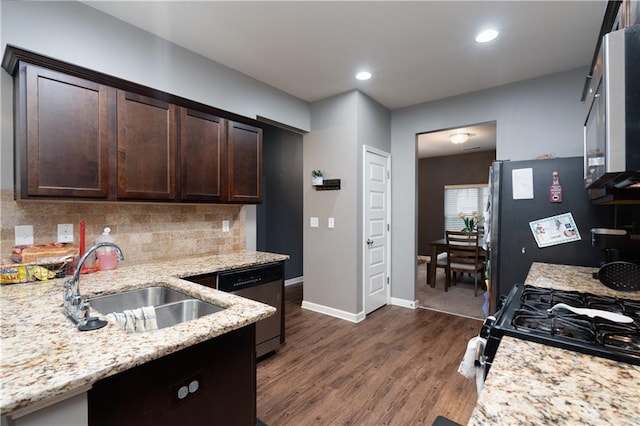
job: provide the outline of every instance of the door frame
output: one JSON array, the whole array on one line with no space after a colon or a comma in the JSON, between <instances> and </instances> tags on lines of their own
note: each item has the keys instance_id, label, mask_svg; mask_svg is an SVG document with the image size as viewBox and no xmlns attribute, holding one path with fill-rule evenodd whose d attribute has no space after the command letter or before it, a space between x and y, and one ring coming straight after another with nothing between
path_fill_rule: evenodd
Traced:
<instances>
[{"instance_id":1,"label":"door frame","mask_svg":"<svg viewBox=\"0 0 640 426\"><path fill-rule=\"evenodd\" d=\"M365 252L367 249L366 236L366 229L367 225L365 220L366 216L366 163L367 153L372 153L386 158L387 175L385 192L386 196L386 211L387 233L385 253L387 259L386 272L388 281L386 287L386 304L391 305L391 265L392 261L391 254L391 237L392 239L391 225L391 154L368 145L363 145L362 164L362 208L361 219L362 229L361 248L362 252L361 261L361 267L362 275L361 279L362 299L362 312L366 317L366 273Z\"/></svg>"}]
</instances>

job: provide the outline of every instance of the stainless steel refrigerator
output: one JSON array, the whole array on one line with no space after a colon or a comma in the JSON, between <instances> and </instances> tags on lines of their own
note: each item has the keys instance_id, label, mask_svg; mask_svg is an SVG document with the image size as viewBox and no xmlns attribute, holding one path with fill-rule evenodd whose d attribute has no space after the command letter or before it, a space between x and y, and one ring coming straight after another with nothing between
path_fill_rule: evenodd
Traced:
<instances>
[{"instance_id":1,"label":"stainless steel refrigerator","mask_svg":"<svg viewBox=\"0 0 640 426\"><path fill-rule=\"evenodd\" d=\"M543 160L519 161L497 161L492 164L490 179L489 251L492 307L495 311L497 298L507 293L517 283L523 283L533 262L539 262L597 267L604 259L605 254L602 250L592 247L590 229L600 227L614 227L615 207L608 205L595 205L588 198L584 186L583 157L572 157ZM580 234L581 240L540 248L537 243L528 224L532 221L563 214L567 212L571 213ZM532 199L514 199L513 170L531 169L533 194ZM551 202L551 187L553 183L553 172L557 172L562 189L561 202ZM522 183L518 179L516 185Z\"/></svg>"}]
</instances>

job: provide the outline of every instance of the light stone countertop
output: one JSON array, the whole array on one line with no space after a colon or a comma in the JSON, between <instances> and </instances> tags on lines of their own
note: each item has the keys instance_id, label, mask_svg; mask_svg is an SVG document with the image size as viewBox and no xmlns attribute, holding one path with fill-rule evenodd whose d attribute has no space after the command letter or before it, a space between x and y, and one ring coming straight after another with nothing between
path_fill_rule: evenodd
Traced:
<instances>
[{"instance_id":1,"label":"light stone countertop","mask_svg":"<svg viewBox=\"0 0 640 426\"><path fill-rule=\"evenodd\" d=\"M64 316L62 305L63 284L69 277L47 281L0 286L0 412L5 415L32 405L46 405L46 401L73 394L99 380L255 322L275 314L275 308L267 305L180 279L184 277L286 260L290 256L270 253L246 251L129 266L124 263L115 270L84 275L80 276L80 292L86 298L159 284L178 290L226 308L222 311L160 330L128 334L111 323L99 330L80 332L73 323ZM90 315L100 315L93 310Z\"/></svg>"},{"instance_id":2,"label":"light stone countertop","mask_svg":"<svg viewBox=\"0 0 640 426\"><path fill-rule=\"evenodd\" d=\"M640 425L640 367L506 336L502 338L490 371L468 424L475 425L530 424L579 425ZM569 290L640 300L638 292L621 292L610 289L593 278L591 274L596 268L538 263L533 263L524 283L540 287Z\"/></svg>"},{"instance_id":3,"label":"light stone countertop","mask_svg":"<svg viewBox=\"0 0 640 426\"><path fill-rule=\"evenodd\" d=\"M540 287L581 292L628 299L640 300L640 292L624 292L611 289L592 277L592 273L598 271L598 268L578 266L541 263L533 263L525 280L525 284Z\"/></svg>"}]
</instances>

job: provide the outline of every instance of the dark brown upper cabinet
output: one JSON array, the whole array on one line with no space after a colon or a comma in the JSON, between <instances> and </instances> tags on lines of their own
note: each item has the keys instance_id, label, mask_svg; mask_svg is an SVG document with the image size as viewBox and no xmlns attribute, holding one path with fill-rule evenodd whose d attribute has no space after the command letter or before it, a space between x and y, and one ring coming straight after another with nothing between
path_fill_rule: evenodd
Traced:
<instances>
[{"instance_id":1,"label":"dark brown upper cabinet","mask_svg":"<svg viewBox=\"0 0 640 426\"><path fill-rule=\"evenodd\" d=\"M211 114L180 107L180 199L184 201L202 201L221 202L226 200L226 194L224 190L226 186L226 120Z\"/></svg>"},{"instance_id":2,"label":"dark brown upper cabinet","mask_svg":"<svg viewBox=\"0 0 640 426\"><path fill-rule=\"evenodd\" d=\"M159 100L123 91L118 91L117 112L117 164L118 176L117 199L128 199L172 200L176 199L175 164L177 151L177 106Z\"/></svg>"},{"instance_id":3,"label":"dark brown upper cabinet","mask_svg":"<svg viewBox=\"0 0 640 426\"><path fill-rule=\"evenodd\" d=\"M262 201L262 129L240 121L250 121L242 117L187 99L7 45L1 66L14 76L15 169L16 199L64 199L230 203L256 204Z\"/></svg>"},{"instance_id":4,"label":"dark brown upper cabinet","mask_svg":"<svg viewBox=\"0 0 640 426\"><path fill-rule=\"evenodd\" d=\"M18 77L15 81L16 151L16 177L17 195L21 198L46 196L106 199L108 195L109 167L109 147L113 145L113 134L115 90L101 84L32 65L21 64Z\"/></svg>"},{"instance_id":5,"label":"dark brown upper cabinet","mask_svg":"<svg viewBox=\"0 0 640 426\"><path fill-rule=\"evenodd\" d=\"M229 122L228 127L228 190L227 201L237 203L260 203L262 198L262 129L257 127L235 122Z\"/></svg>"}]
</instances>

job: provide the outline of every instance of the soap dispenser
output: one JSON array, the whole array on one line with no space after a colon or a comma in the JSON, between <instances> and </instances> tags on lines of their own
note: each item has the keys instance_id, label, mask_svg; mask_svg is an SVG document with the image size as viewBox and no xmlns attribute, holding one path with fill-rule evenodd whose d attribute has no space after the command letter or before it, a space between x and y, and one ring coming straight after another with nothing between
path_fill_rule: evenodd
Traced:
<instances>
[{"instance_id":1,"label":"soap dispenser","mask_svg":"<svg viewBox=\"0 0 640 426\"><path fill-rule=\"evenodd\" d=\"M98 261L98 269L102 271L116 269L117 265L117 255L116 250L112 247L101 247L96 250L96 254ZM110 234L111 229L109 227L105 227L103 232L101 236L96 239L96 243L109 242L114 243L114 238Z\"/></svg>"}]
</instances>

